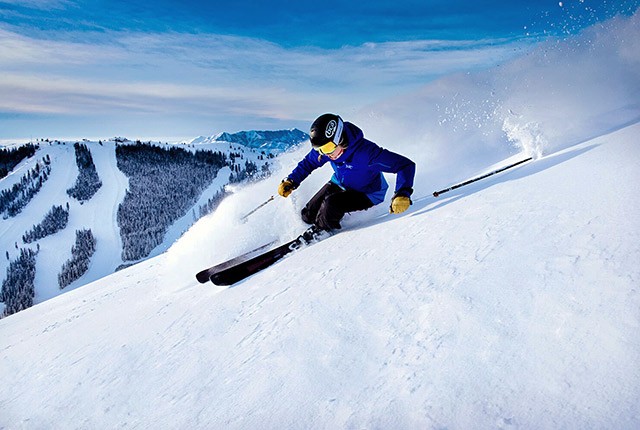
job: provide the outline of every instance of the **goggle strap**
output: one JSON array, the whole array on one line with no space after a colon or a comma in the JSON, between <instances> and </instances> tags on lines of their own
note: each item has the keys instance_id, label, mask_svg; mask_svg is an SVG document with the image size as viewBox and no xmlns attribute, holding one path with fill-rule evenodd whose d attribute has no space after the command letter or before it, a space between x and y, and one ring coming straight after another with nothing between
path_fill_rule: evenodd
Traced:
<instances>
[{"instance_id":1,"label":"goggle strap","mask_svg":"<svg viewBox=\"0 0 640 430\"><path fill-rule=\"evenodd\" d=\"M343 123L342 119L338 116L338 122L337 129L334 136L333 141L336 145L340 145L341 137L343 130Z\"/></svg>"}]
</instances>

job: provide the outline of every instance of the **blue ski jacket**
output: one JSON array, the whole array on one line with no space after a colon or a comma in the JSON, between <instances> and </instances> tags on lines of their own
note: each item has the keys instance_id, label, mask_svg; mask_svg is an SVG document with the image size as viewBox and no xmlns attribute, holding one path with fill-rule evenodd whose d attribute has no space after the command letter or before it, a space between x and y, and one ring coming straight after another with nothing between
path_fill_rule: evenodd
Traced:
<instances>
[{"instance_id":1,"label":"blue ski jacket","mask_svg":"<svg viewBox=\"0 0 640 430\"><path fill-rule=\"evenodd\" d=\"M329 162L334 171L331 181L346 190L353 190L365 193L374 205L384 201L388 185L382 172L393 173L397 174L395 189L395 194L409 197L413 191L413 184L415 173L415 163L406 157L382 148L373 142L365 139L361 129L349 122L344 122L344 131L348 144L344 152L337 160L333 161L325 155L319 154L314 148L309 152L288 177L296 187L316 169Z\"/></svg>"}]
</instances>

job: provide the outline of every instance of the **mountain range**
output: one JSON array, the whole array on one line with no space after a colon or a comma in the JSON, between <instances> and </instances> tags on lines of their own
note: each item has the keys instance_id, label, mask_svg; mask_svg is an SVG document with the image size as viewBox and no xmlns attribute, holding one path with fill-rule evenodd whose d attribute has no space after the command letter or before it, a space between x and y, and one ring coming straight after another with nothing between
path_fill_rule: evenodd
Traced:
<instances>
[{"instance_id":1,"label":"mountain range","mask_svg":"<svg viewBox=\"0 0 640 430\"><path fill-rule=\"evenodd\" d=\"M292 146L309 139L309 137L306 133L294 128L295 129L270 131L242 131L234 133L223 132L213 136L207 137L201 136L186 142L197 145L215 143L235 143L249 148L263 150L273 153L281 153L291 148Z\"/></svg>"}]
</instances>

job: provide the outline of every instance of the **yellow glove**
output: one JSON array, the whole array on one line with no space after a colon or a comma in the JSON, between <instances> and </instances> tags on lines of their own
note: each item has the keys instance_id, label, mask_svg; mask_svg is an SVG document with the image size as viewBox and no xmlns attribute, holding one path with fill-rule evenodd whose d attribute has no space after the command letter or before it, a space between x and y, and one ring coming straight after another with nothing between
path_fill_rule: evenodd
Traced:
<instances>
[{"instance_id":1,"label":"yellow glove","mask_svg":"<svg viewBox=\"0 0 640 430\"><path fill-rule=\"evenodd\" d=\"M285 178L280 184L278 188L278 194L283 197L288 197L293 191L296 187L293 182L288 179L289 178Z\"/></svg>"},{"instance_id":2,"label":"yellow glove","mask_svg":"<svg viewBox=\"0 0 640 430\"><path fill-rule=\"evenodd\" d=\"M407 210L412 203L409 197L405 196L400 195L393 197L390 208L390 213L395 214L399 214Z\"/></svg>"}]
</instances>

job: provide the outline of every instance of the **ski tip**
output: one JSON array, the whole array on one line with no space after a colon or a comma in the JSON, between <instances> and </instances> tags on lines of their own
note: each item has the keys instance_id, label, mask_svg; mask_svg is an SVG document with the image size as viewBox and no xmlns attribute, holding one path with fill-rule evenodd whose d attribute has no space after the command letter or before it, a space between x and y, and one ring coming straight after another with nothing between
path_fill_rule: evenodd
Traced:
<instances>
[{"instance_id":1,"label":"ski tip","mask_svg":"<svg viewBox=\"0 0 640 430\"><path fill-rule=\"evenodd\" d=\"M209 281L209 275L206 270L197 274L196 273L196 278L199 283L203 284Z\"/></svg>"},{"instance_id":2,"label":"ski tip","mask_svg":"<svg viewBox=\"0 0 640 430\"><path fill-rule=\"evenodd\" d=\"M229 282L226 282L220 277L215 274L209 277L211 278L207 279L212 282L214 285L219 286L230 286L233 284Z\"/></svg>"}]
</instances>

